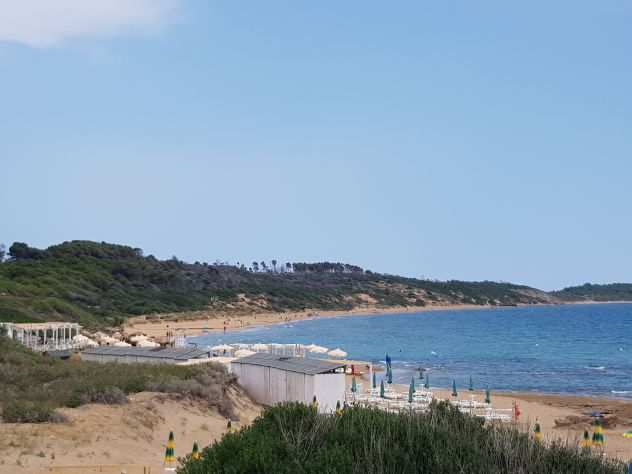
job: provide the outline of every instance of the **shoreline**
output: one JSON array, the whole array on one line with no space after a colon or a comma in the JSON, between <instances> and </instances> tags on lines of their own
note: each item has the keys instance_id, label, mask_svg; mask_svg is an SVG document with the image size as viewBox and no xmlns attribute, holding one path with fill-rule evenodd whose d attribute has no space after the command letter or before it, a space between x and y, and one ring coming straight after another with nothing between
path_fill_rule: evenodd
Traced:
<instances>
[{"instance_id":1,"label":"shoreline","mask_svg":"<svg viewBox=\"0 0 632 474\"><path fill-rule=\"evenodd\" d=\"M569 305L631 304L629 301L583 301L579 302L546 303L499 306L486 306L466 304L450 304L440 305L378 307L374 306L358 307L347 310L324 310L310 309L299 311L277 312L231 312L207 310L193 312L173 313L151 316L137 316L128 319L123 326L123 334L129 336L136 334L143 333L151 337L164 337L168 331L174 332L179 335L190 336L196 336L205 333L214 333L224 331L231 331L298 321L313 320L320 318L330 318L360 316L392 315L438 311L482 310L496 310L523 307L541 307Z\"/></svg>"},{"instance_id":2,"label":"shoreline","mask_svg":"<svg viewBox=\"0 0 632 474\"><path fill-rule=\"evenodd\" d=\"M290 322L341 317L393 315L413 313L439 311L484 310L503 309L528 306L549 306L552 304L523 305L515 306L490 306L455 304L443 305L411 306L376 307L362 307L345 310L322 310L310 309L301 311L236 313L230 314L221 312L203 311L152 316L140 316L129 318L123 326L123 333L130 336L142 332L149 336L154 337L164 336L167 331L173 331L186 336L195 336L207 332L218 332L223 331L225 326L227 331L233 331L255 327L268 326ZM199 317L190 317L197 314Z\"/></svg>"}]
</instances>

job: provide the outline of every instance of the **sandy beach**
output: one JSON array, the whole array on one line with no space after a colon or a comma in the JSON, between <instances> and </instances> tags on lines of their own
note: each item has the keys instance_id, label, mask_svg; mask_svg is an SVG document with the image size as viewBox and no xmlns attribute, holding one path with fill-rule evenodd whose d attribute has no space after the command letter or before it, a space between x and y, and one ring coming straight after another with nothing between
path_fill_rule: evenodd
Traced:
<instances>
[{"instance_id":1,"label":"sandy beach","mask_svg":"<svg viewBox=\"0 0 632 474\"><path fill-rule=\"evenodd\" d=\"M176 313L135 317L128 319L123 328L123 333L128 336L141 333L151 337L164 337L169 331L188 336L198 335L206 331L227 331L310 319L340 317L411 313L430 311L453 310L483 310L498 307L474 305L446 305L377 307L373 306L365 306L347 310L326 311L316 310L307 310L295 312L249 312L245 313L207 310L194 312Z\"/></svg>"}]
</instances>

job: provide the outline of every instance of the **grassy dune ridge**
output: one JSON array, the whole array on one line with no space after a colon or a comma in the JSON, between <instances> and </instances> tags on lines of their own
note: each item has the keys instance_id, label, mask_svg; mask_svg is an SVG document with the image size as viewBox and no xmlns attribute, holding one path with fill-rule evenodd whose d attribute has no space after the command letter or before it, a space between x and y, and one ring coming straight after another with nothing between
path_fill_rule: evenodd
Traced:
<instances>
[{"instance_id":1,"label":"grassy dune ridge","mask_svg":"<svg viewBox=\"0 0 632 474\"><path fill-rule=\"evenodd\" d=\"M289 404L269 409L250 426L234 434L228 434L219 442L204 450L199 461L184 458L178 474L249 473L315 473L417 474L492 473L532 474L622 474L626 471L623 463L558 443L545 446L538 444L527 434L508 426L486 426L478 419L462 414L455 408L443 402L433 404L427 414L394 414L372 409L356 408L346 409L341 417L318 415L308 406L297 404Z\"/></svg>"},{"instance_id":2,"label":"grassy dune ridge","mask_svg":"<svg viewBox=\"0 0 632 474\"><path fill-rule=\"evenodd\" d=\"M334 264L295 264L296 272L273 271L268 265L265 271L254 272L243 266L186 263L174 258L162 261L152 256L144 256L142 250L126 246L86 241L71 241L40 250L24 245L12 246L14 257L0 264L0 321L26 322L48 320L63 320L79 322L88 327L120 325L128 316L192 311L210 309L228 312L238 304L240 311L256 312L265 311L277 312L311 310L349 310L369 303L377 307L416 306L443 304L506 305L557 302L547 293L525 286L494 282L430 281L368 272L352 265Z\"/></svg>"},{"instance_id":3,"label":"grassy dune ridge","mask_svg":"<svg viewBox=\"0 0 632 474\"><path fill-rule=\"evenodd\" d=\"M127 402L127 395L146 391L166 393L179 397L190 397L203 400L212 408L227 416L233 416L233 407L227 392L232 387L236 387L235 379L222 365L210 364L183 367L170 365L132 364L102 364L77 360L65 361L42 356L0 335L0 420L7 422L47 422L64 421L55 410L64 407L75 407L89 403L122 404Z\"/></svg>"}]
</instances>

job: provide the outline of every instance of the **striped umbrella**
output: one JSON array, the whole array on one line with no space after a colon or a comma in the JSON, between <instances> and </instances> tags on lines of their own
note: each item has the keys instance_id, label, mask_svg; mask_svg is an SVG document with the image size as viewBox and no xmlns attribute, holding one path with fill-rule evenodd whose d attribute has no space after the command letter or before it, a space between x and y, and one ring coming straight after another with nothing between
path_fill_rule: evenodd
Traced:
<instances>
[{"instance_id":1,"label":"striped umbrella","mask_svg":"<svg viewBox=\"0 0 632 474\"><path fill-rule=\"evenodd\" d=\"M487 404L491 404L491 393L489 388L488 387L485 391L485 397L484 402Z\"/></svg>"},{"instance_id":2,"label":"striped umbrella","mask_svg":"<svg viewBox=\"0 0 632 474\"><path fill-rule=\"evenodd\" d=\"M171 430L168 440L166 448L164 462L165 466L171 466L175 463L176 457L175 459L174 439L174 435Z\"/></svg>"},{"instance_id":3,"label":"striped umbrella","mask_svg":"<svg viewBox=\"0 0 632 474\"><path fill-rule=\"evenodd\" d=\"M597 420L596 423L592 438L592 444L595 446L603 446L605 442L601 420Z\"/></svg>"},{"instance_id":4,"label":"striped umbrella","mask_svg":"<svg viewBox=\"0 0 632 474\"><path fill-rule=\"evenodd\" d=\"M535 441L539 443L540 442L542 437L540 424L537 422L536 421L534 428L534 437Z\"/></svg>"},{"instance_id":5,"label":"striped umbrella","mask_svg":"<svg viewBox=\"0 0 632 474\"><path fill-rule=\"evenodd\" d=\"M191 457L192 460L199 460L200 456L199 451L198 441L194 441Z\"/></svg>"},{"instance_id":6,"label":"striped umbrella","mask_svg":"<svg viewBox=\"0 0 632 474\"><path fill-rule=\"evenodd\" d=\"M425 376L425 380L424 387L426 390L430 389L429 378L429 374L426 374Z\"/></svg>"},{"instance_id":7,"label":"striped umbrella","mask_svg":"<svg viewBox=\"0 0 632 474\"><path fill-rule=\"evenodd\" d=\"M474 386L472 376L470 376L469 381L469 386L468 390L470 391L474 391Z\"/></svg>"},{"instance_id":8,"label":"striped umbrella","mask_svg":"<svg viewBox=\"0 0 632 474\"><path fill-rule=\"evenodd\" d=\"M385 391L384 382L385 381L381 380L380 389L380 396L381 398L385 398Z\"/></svg>"},{"instance_id":9,"label":"striped umbrella","mask_svg":"<svg viewBox=\"0 0 632 474\"><path fill-rule=\"evenodd\" d=\"M452 391L452 396L454 397L458 397L458 393L457 391L456 384L455 380L453 380Z\"/></svg>"},{"instance_id":10,"label":"striped umbrella","mask_svg":"<svg viewBox=\"0 0 632 474\"><path fill-rule=\"evenodd\" d=\"M592 445L592 443L588 430L585 430L583 434L582 444L581 442L582 449L583 448L590 448Z\"/></svg>"}]
</instances>

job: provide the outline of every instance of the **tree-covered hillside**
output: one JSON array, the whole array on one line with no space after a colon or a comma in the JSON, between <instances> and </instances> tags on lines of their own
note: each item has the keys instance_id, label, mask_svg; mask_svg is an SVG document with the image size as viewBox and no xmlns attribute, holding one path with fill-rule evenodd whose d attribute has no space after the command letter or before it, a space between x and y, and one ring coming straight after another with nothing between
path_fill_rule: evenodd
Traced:
<instances>
[{"instance_id":1,"label":"tree-covered hillside","mask_svg":"<svg viewBox=\"0 0 632 474\"><path fill-rule=\"evenodd\" d=\"M632 301L632 284L621 283L605 284L601 285L587 283L581 286L569 287L557 292L552 293L554 296L564 301L571 301L575 302L584 301Z\"/></svg>"},{"instance_id":2,"label":"tree-covered hillside","mask_svg":"<svg viewBox=\"0 0 632 474\"><path fill-rule=\"evenodd\" d=\"M322 310L346 310L369 305L374 307L417 306L438 304L508 305L552 302L548 294L528 287L494 282L428 281L374 273L352 265L324 263L320 264L279 264L275 261L256 268L239 265L196 263L185 263L175 258L163 261L151 256L144 256L142 250L126 246L86 241L72 241L40 250L21 243L14 243L9 250L9 259L0 264L0 321L72 320L90 326L116 325L132 315L199 310L208 308L225 311L284 311L309 309Z\"/></svg>"}]
</instances>

